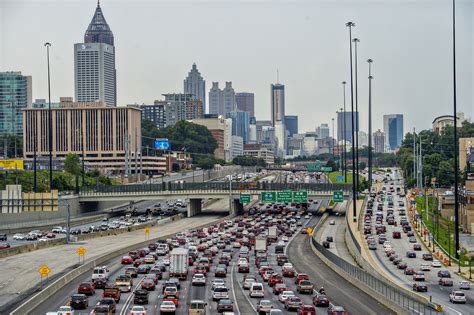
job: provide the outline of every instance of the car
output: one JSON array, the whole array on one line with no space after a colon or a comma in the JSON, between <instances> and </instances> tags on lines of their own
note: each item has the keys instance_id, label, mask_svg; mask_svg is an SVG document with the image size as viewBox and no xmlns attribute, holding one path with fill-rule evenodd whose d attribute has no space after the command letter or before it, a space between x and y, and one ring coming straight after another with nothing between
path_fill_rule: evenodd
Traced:
<instances>
[{"instance_id":1,"label":"car","mask_svg":"<svg viewBox=\"0 0 474 315\"><path fill-rule=\"evenodd\" d=\"M318 307L328 307L330 303L330 302L327 296L326 295L317 293L313 297L313 304Z\"/></svg>"},{"instance_id":2,"label":"car","mask_svg":"<svg viewBox=\"0 0 474 315\"><path fill-rule=\"evenodd\" d=\"M18 233L14 234L12 238L14 239L12 240L25 240L26 238L27 237L23 234L21 233Z\"/></svg>"},{"instance_id":3,"label":"car","mask_svg":"<svg viewBox=\"0 0 474 315\"><path fill-rule=\"evenodd\" d=\"M409 236L408 241L409 239L409 243L416 243L417 241L416 237L412 236Z\"/></svg>"},{"instance_id":4,"label":"car","mask_svg":"<svg viewBox=\"0 0 474 315\"><path fill-rule=\"evenodd\" d=\"M314 306L312 305L302 305L298 310L298 315L316 315L316 310Z\"/></svg>"},{"instance_id":5,"label":"car","mask_svg":"<svg viewBox=\"0 0 474 315\"><path fill-rule=\"evenodd\" d=\"M330 220L329 224L331 225L335 225L335 220Z\"/></svg>"},{"instance_id":6,"label":"car","mask_svg":"<svg viewBox=\"0 0 474 315\"><path fill-rule=\"evenodd\" d=\"M295 293L292 291L291 291L287 290L289 291L284 291L279 295L278 300L283 303L290 297L295 296Z\"/></svg>"},{"instance_id":7,"label":"car","mask_svg":"<svg viewBox=\"0 0 474 315\"><path fill-rule=\"evenodd\" d=\"M439 260L435 259L434 259L431 264L432 267L437 268L441 268L442 266L441 262Z\"/></svg>"},{"instance_id":8,"label":"car","mask_svg":"<svg viewBox=\"0 0 474 315\"><path fill-rule=\"evenodd\" d=\"M331 236L327 236L326 239L327 242L333 242L333 237Z\"/></svg>"},{"instance_id":9,"label":"car","mask_svg":"<svg viewBox=\"0 0 474 315\"><path fill-rule=\"evenodd\" d=\"M327 314L330 315L347 315L346 311L345 310L342 306L338 306L333 304L330 304L327 310Z\"/></svg>"},{"instance_id":10,"label":"car","mask_svg":"<svg viewBox=\"0 0 474 315\"><path fill-rule=\"evenodd\" d=\"M9 243L5 242L1 242L3 243L0 243L0 249L7 249L11 247Z\"/></svg>"},{"instance_id":11,"label":"car","mask_svg":"<svg viewBox=\"0 0 474 315\"><path fill-rule=\"evenodd\" d=\"M451 278L451 275L449 271L447 270L439 270L437 274L439 278Z\"/></svg>"},{"instance_id":12,"label":"car","mask_svg":"<svg viewBox=\"0 0 474 315\"><path fill-rule=\"evenodd\" d=\"M142 281L141 288L150 291L154 291L156 287L155 281L152 279L146 278Z\"/></svg>"},{"instance_id":13,"label":"car","mask_svg":"<svg viewBox=\"0 0 474 315\"><path fill-rule=\"evenodd\" d=\"M3 233L1 233L0 236L0 241L6 242L8 239L7 234Z\"/></svg>"},{"instance_id":14,"label":"car","mask_svg":"<svg viewBox=\"0 0 474 315\"><path fill-rule=\"evenodd\" d=\"M227 272L226 268L221 267L217 267L215 270L215 277L221 277L225 278L227 276Z\"/></svg>"},{"instance_id":15,"label":"car","mask_svg":"<svg viewBox=\"0 0 474 315\"><path fill-rule=\"evenodd\" d=\"M416 258L416 252L412 251L407 251L406 255L408 259L409 258Z\"/></svg>"},{"instance_id":16,"label":"car","mask_svg":"<svg viewBox=\"0 0 474 315\"><path fill-rule=\"evenodd\" d=\"M470 290L470 282L468 281L462 280L464 281L460 281L459 284L459 288L463 290Z\"/></svg>"},{"instance_id":17,"label":"car","mask_svg":"<svg viewBox=\"0 0 474 315\"><path fill-rule=\"evenodd\" d=\"M232 312L234 308L234 304L233 304L232 300L228 299L220 299L217 304L217 306L216 308L218 313L225 312Z\"/></svg>"},{"instance_id":18,"label":"car","mask_svg":"<svg viewBox=\"0 0 474 315\"><path fill-rule=\"evenodd\" d=\"M244 290L250 290L252 284L257 282L256 278L252 277L247 277L249 278L245 278L243 282L242 286Z\"/></svg>"},{"instance_id":19,"label":"car","mask_svg":"<svg viewBox=\"0 0 474 315\"><path fill-rule=\"evenodd\" d=\"M416 271L414 275L413 273L413 280L416 281L425 281L425 277L424 272L420 271L417 272Z\"/></svg>"},{"instance_id":20,"label":"car","mask_svg":"<svg viewBox=\"0 0 474 315\"><path fill-rule=\"evenodd\" d=\"M130 311L130 315L146 315L147 313L146 308L142 306L132 306L131 310Z\"/></svg>"},{"instance_id":21,"label":"car","mask_svg":"<svg viewBox=\"0 0 474 315\"><path fill-rule=\"evenodd\" d=\"M288 290L287 286L285 285L287 284L281 283L276 283L274 287L273 288L273 293L276 295L278 295L283 292Z\"/></svg>"},{"instance_id":22,"label":"car","mask_svg":"<svg viewBox=\"0 0 474 315\"><path fill-rule=\"evenodd\" d=\"M420 284L421 283L417 283L413 284L413 287L412 287L414 291L419 292L427 292L428 290L426 285L422 283Z\"/></svg>"},{"instance_id":23,"label":"car","mask_svg":"<svg viewBox=\"0 0 474 315\"><path fill-rule=\"evenodd\" d=\"M282 273L283 273L284 278L285 277L294 277L296 272L294 268L292 267L287 267L289 268L284 268Z\"/></svg>"},{"instance_id":24,"label":"car","mask_svg":"<svg viewBox=\"0 0 474 315\"><path fill-rule=\"evenodd\" d=\"M82 282L79 286L77 292L79 294L91 295L95 294L95 288L91 282L89 282L85 281L87 282Z\"/></svg>"},{"instance_id":25,"label":"car","mask_svg":"<svg viewBox=\"0 0 474 315\"><path fill-rule=\"evenodd\" d=\"M397 266L398 269L403 270L407 268L407 264L403 262L399 262Z\"/></svg>"},{"instance_id":26,"label":"car","mask_svg":"<svg viewBox=\"0 0 474 315\"><path fill-rule=\"evenodd\" d=\"M133 258L130 256L123 256L121 259L121 264L133 264Z\"/></svg>"},{"instance_id":27,"label":"car","mask_svg":"<svg viewBox=\"0 0 474 315\"><path fill-rule=\"evenodd\" d=\"M116 308L117 306L116 301L112 298L102 298L97 304L97 305L101 305L106 306L108 307L111 313L115 313L116 312Z\"/></svg>"},{"instance_id":28,"label":"car","mask_svg":"<svg viewBox=\"0 0 474 315\"><path fill-rule=\"evenodd\" d=\"M264 296L264 289L262 283L261 283L256 282L251 284L249 295L251 297L258 297L263 298Z\"/></svg>"},{"instance_id":29,"label":"car","mask_svg":"<svg viewBox=\"0 0 474 315\"><path fill-rule=\"evenodd\" d=\"M273 309L267 314L272 315L282 315L284 314L282 310L278 309Z\"/></svg>"},{"instance_id":30,"label":"car","mask_svg":"<svg viewBox=\"0 0 474 315\"><path fill-rule=\"evenodd\" d=\"M269 300L260 300L258 304L257 305L257 313L260 314L265 314L270 312L273 307L272 302Z\"/></svg>"},{"instance_id":31,"label":"car","mask_svg":"<svg viewBox=\"0 0 474 315\"><path fill-rule=\"evenodd\" d=\"M138 274L137 273L137 268L135 267L129 266L131 267L126 267L125 270L125 274L128 275L133 278L136 278Z\"/></svg>"},{"instance_id":32,"label":"car","mask_svg":"<svg viewBox=\"0 0 474 315\"><path fill-rule=\"evenodd\" d=\"M453 290L449 295L449 299L451 303L466 303L466 298L465 293L461 291Z\"/></svg>"},{"instance_id":33,"label":"car","mask_svg":"<svg viewBox=\"0 0 474 315\"><path fill-rule=\"evenodd\" d=\"M440 278L438 282L440 284L438 285L445 286L453 286L453 280L449 278Z\"/></svg>"},{"instance_id":34,"label":"car","mask_svg":"<svg viewBox=\"0 0 474 315\"><path fill-rule=\"evenodd\" d=\"M421 251L422 249L421 244L414 244L413 246L413 250L416 251Z\"/></svg>"},{"instance_id":35,"label":"car","mask_svg":"<svg viewBox=\"0 0 474 315\"><path fill-rule=\"evenodd\" d=\"M431 270L431 266L428 264L421 264L420 266L420 270L423 271L429 271Z\"/></svg>"},{"instance_id":36,"label":"car","mask_svg":"<svg viewBox=\"0 0 474 315\"><path fill-rule=\"evenodd\" d=\"M175 314L177 308L174 302L170 301L163 301L160 306L160 313L163 314L170 313Z\"/></svg>"},{"instance_id":37,"label":"car","mask_svg":"<svg viewBox=\"0 0 474 315\"><path fill-rule=\"evenodd\" d=\"M228 299L229 297L228 292L230 291L224 286L218 286L220 287L215 287L212 293L212 299L215 301L217 301L221 299ZM263 291L263 288L262 289Z\"/></svg>"},{"instance_id":38,"label":"car","mask_svg":"<svg viewBox=\"0 0 474 315\"><path fill-rule=\"evenodd\" d=\"M107 285L107 280L102 278L99 278L92 280L92 283L95 289L104 289Z\"/></svg>"},{"instance_id":39,"label":"car","mask_svg":"<svg viewBox=\"0 0 474 315\"><path fill-rule=\"evenodd\" d=\"M295 279L294 283L297 284L302 280L309 280L309 276L306 274L302 273L298 273L298 274Z\"/></svg>"},{"instance_id":40,"label":"car","mask_svg":"<svg viewBox=\"0 0 474 315\"><path fill-rule=\"evenodd\" d=\"M283 279L280 274L276 273L274 273L269 277L268 282L269 286L272 287L278 283L284 283Z\"/></svg>"},{"instance_id":41,"label":"car","mask_svg":"<svg viewBox=\"0 0 474 315\"><path fill-rule=\"evenodd\" d=\"M314 285L308 280L300 280L297 286L297 292L301 294L305 293L309 294L313 293L314 287Z\"/></svg>"},{"instance_id":42,"label":"car","mask_svg":"<svg viewBox=\"0 0 474 315\"><path fill-rule=\"evenodd\" d=\"M407 267L406 269L405 267L404 274L407 275L414 275L416 271L415 270L413 267Z\"/></svg>"},{"instance_id":43,"label":"car","mask_svg":"<svg viewBox=\"0 0 474 315\"><path fill-rule=\"evenodd\" d=\"M134 291L134 303L137 304L148 304L149 298L149 292L146 290L140 289L138 289Z\"/></svg>"},{"instance_id":44,"label":"car","mask_svg":"<svg viewBox=\"0 0 474 315\"><path fill-rule=\"evenodd\" d=\"M193 275L192 281L191 281L193 286L199 286L206 285L206 278L203 273L198 273Z\"/></svg>"},{"instance_id":45,"label":"car","mask_svg":"<svg viewBox=\"0 0 474 315\"><path fill-rule=\"evenodd\" d=\"M285 304L284 306L287 311L294 310L298 310L302 305L303 307L303 303L301 299L302 298L300 298L296 296L291 296L286 299Z\"/></svg>"},{"instance_id":46,"label":"car","mask_svg":"<svg viewBox=\"0 0 474 315\"><path fill-rule=\"evenodd\" d=\"M84 294L73 294L70 299L69 306L71 306L74 310L83 309L87 309L89 305L87 296Z\"/></svg>"},{"instance_id":47,"label":"car","mask_svg":"<svg viewBox=\"0 0 474 315\"><path fill-rule=\"evenodd\" d=\"M422 256L423 260L428 261L432 261L433 259L433 257L431 253L423 253Z\"/></svg>"}]
</instances>

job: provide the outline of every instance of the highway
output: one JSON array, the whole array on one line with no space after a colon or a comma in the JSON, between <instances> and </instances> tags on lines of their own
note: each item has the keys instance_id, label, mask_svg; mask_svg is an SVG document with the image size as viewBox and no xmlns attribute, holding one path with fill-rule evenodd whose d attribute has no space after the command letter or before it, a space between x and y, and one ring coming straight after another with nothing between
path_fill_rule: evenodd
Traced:
<instances>
[{"instance_id":1,"label":"highway","mask_svg":"<svg viewBox=\"0 0 474 315\"><path fill-rule=\"evenodd\" d=\"M430 252L423 247L421 251L415 251L417 258L407 258L407 251L413 251L413 245L416 243L410 243L406 233L404 233L400 225L400 220L402 217L398 209L406 209L406 199L398 196L393 192L393 206L396 225L389 225L385 222L388 206L388 201L381 200L374 203L374 212L372 224L375 224L375 213L379 204L382 204L384 216L383 222L387 229L386 235L388 240L398 256L403 262L407 263L408 267L419 271L422 264L427 264L431 269L431 271L425 271L425 283L428 288L428 292L420 294L433 298L433 301L441 304L446 314L474 314L474 295L472 291L464 291L467 298L467 304L453 304L449 302L449 293L454 289L459 289L459 282L463 279L451 272L451 278L454 284L454 287L444 287L439 285L439 279L437 275L439 270L447 270L443 265L441 268L431 267L431 261L426 261L422 259L422 254ZM412 287L415 282L411 275L405 275L403 270L397 268L389 259L385 253L382 245L378 243L377 237L377 249L370 251L375 260L385 273L394 281L408 289L412 290ZM396 190L399 185L403 185L400 175L397 171L392 174L393 183L384 184L385 191L388 191L391 186ZM393 239L393 231L401 231L401 239ZM405 206L399 206L399 202L403 202ZM421 244L420 240L416 239L417 244ZM385 195L384 199L388 196Z\"/></svg>"}]
</instances>

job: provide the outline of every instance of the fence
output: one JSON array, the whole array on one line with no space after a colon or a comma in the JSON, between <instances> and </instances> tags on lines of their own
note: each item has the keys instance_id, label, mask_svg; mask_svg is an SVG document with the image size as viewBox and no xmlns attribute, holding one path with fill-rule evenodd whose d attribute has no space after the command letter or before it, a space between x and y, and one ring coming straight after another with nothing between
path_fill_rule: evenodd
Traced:
<instances>
[{"instance_id":1,"label":"fence","mask_svg":"<svg viewBox=\"0 0 474 315\"><path fill-rule=\"evenodd\" d=\"M311 240L314 247L333 263L350 276L361 282L374 291L386 298L394 304L399 306L411 313L422 314L426 315L431 314L441 314L434 308L438 307L433 303L424 303L414 298L407 293L401 290L390 283L386 282L358 267L349 263L335 254L325 248L313 238ZM353 243L357 245L359 243L355 242Z\"/></svg>"}]
</instances>

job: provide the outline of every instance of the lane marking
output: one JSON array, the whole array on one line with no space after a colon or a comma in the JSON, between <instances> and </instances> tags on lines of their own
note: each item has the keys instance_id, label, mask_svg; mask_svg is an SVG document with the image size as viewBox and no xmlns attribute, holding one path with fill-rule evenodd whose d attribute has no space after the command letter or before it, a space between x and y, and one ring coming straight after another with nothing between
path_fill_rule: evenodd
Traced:
<instances>
[{"instance_id":1,"label":"lane marking","mask_svg":"<svg viewBox=\"0 0 474 315\"><path fill-rule=\"evenodd\" d=\"M124 313L128 308L130 305L132 299L134 295L133 293L134 293L141 284L145 278L144 276L130 292L130 294L126 300L120 312L120 315L124 315L126 313ZM155 289L156 291L156 288Z\"/></svg>"},{"instance_id":2,"label":"lane marking","mask_svg":"<svg viewBox=\"0 0 474 315\"><path fill-rule=\"evenodd\" d=\"M238 302L235 293L234 283L234 279L233 274L234 276L234 269L235 265L232 261L231 274L231 284L232 292L235 303L237 314L241 315L240 310L238 306Z\"/></svg>"},{"instance_id":3,"label":"lane marking","mask_svg":"<svg viewBox=\"0 0 474 315\"><path fill-rule=\"evenodd\" d=\"M448 306L449 309L460 315L462 315L462 313Z\"/></svg>"}]
</instances>

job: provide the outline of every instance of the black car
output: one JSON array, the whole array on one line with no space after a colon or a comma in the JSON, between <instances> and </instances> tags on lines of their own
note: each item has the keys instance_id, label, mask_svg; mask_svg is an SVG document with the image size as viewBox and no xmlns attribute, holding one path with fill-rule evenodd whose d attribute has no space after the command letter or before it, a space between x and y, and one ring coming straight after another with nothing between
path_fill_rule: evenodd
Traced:
<instances>
[{"instance_id":1,"label":"black car","mask_svg":"<svg viewBox=\"0 0 474 315\"><path fill-rule=\"evenodd\" d=\"M0 241L2 241L6 242L7 240L7 234L2 233L1 235L0 233Z\"/></svg>"},{"instance_id":2,"label":"black car","mask_svg":"<svg viewBox=\"0 0 474 315\"><path fill-rule=\"evenodd\" d=\"M103 289L105 288L107 284L107 280L102 278L98 278L93 280L92 279L92 283L95 289Z\"/></svg>"},{"instance_id":3,"label":"black car","mask_svg":"<svg viewBox=\"0 0 474 315\"><path fill-rule=\"evenodd\" d=\"M425 284L421 283L417 283L413 284L413 290L417 292L427 292L427 286Z\"/></svg>"},{"instance_id":4,"label":"black car","mask_svg":"<svg viewBox=\"0 0 474 315\"><path fill-rule=\"evenodd\" d=\"M438 272L438 277L441 278L451 278L450 272L447 270L441 270L439 271Z\"/></svg>"},{"instance_id":5,"label":"black car","mask_svg":"<svg viewBox=\"0 0 474 315\"><path fill-rule=\"evenodd\" d=\"M87 309L89 304L87 296L84 294L73 294L71 297L70 301L70 305L73 309L77 310L78 309Z\"/></svg>"},{"instance_id":6,"label":"black car","mask_svg":"<svg viewBox=\"0 0 474 315\"><path fill-rule=\"evenodd\" d=\"M333 242L333 237L331 236L327 236L326 239L327 242Z\"/></svg>"},{"instance_id":7,"label":"black car","mask_svg":"<svg viewBox=\"0 0 474 315\"><path fill-rule=\"evenodd\" d=\"M315 295L313 298L313 304L317 307L328 307L330 302L326 295L321 295L320 293L319 295Z\"/></svg>"},{"instance_id":8,"label":"black car","mask_svg":"<svg viewBox=\"0 0 474 315\"><path fill-rule=\"evenodd\" d=\"M324 248L330 248L330 243L327 241L323 241L322 244Z\"/></svg>"},{"instance_id":9,"label":"black car","mask_svg":"<svg viewBox=\"0 0 474 315\"><path fill-rule=\"evenodd\" d=\"M416 253L413 251L407 251L406 256L409 258L416 258Z\"/></svg>"},{"instance_id":10,"label":"black car","mask_svg":"<svg viewBox=\"0 0 474 315\"><path fill-rule=\"evenodd\" d=\"M428 253L426 253L422 254L422 256L423 260L428 261L432 261L433 259L433 258L432 254Z\"/></svg>"},{"instance_id":11,"label":"black car","mask_svg":"<svg viewBox=\"0 0 474 315\"><path fill-rule=\"evenodd\" d=\"M110 311L113 313L115 313L116 309L116 303L114 299L112 298L104 298L99 301L98 305L105 305L109 306Z\"/></svg>"},{"instance_id":12,"label":"black car","mask_svg":"<svg viewBox=\"0 0 474 315\"><path fill-rule=\"evenodd\" d=\"M108 315L112 313L112 310L110 306L108 305L102 304L104 305L96 305L93 310L94 311L93 314L98 315Z\"/></svg>"},{"instance_id":13,"label":"black car","mask_svg":"<svg viewBox=\"0 0 474 315\"><path fill-rule=\"evenodd\" d=\"M148 304L148 300L149 292L146 290L139 289L135 291L134 296L134 303L137 304Z\"/></svg>"},{"instance_id":14,"label":"black car","mask_svg":"<svg viewBox=\"0 0 474 315\"><path fill-rule=\"evenodd\" d=\"M283 266L284 264L288 262L288 258L284 255L283 254L279 254L278 256L277 254L277 263L279 266Z\"/></svg>"}]
</instances>

